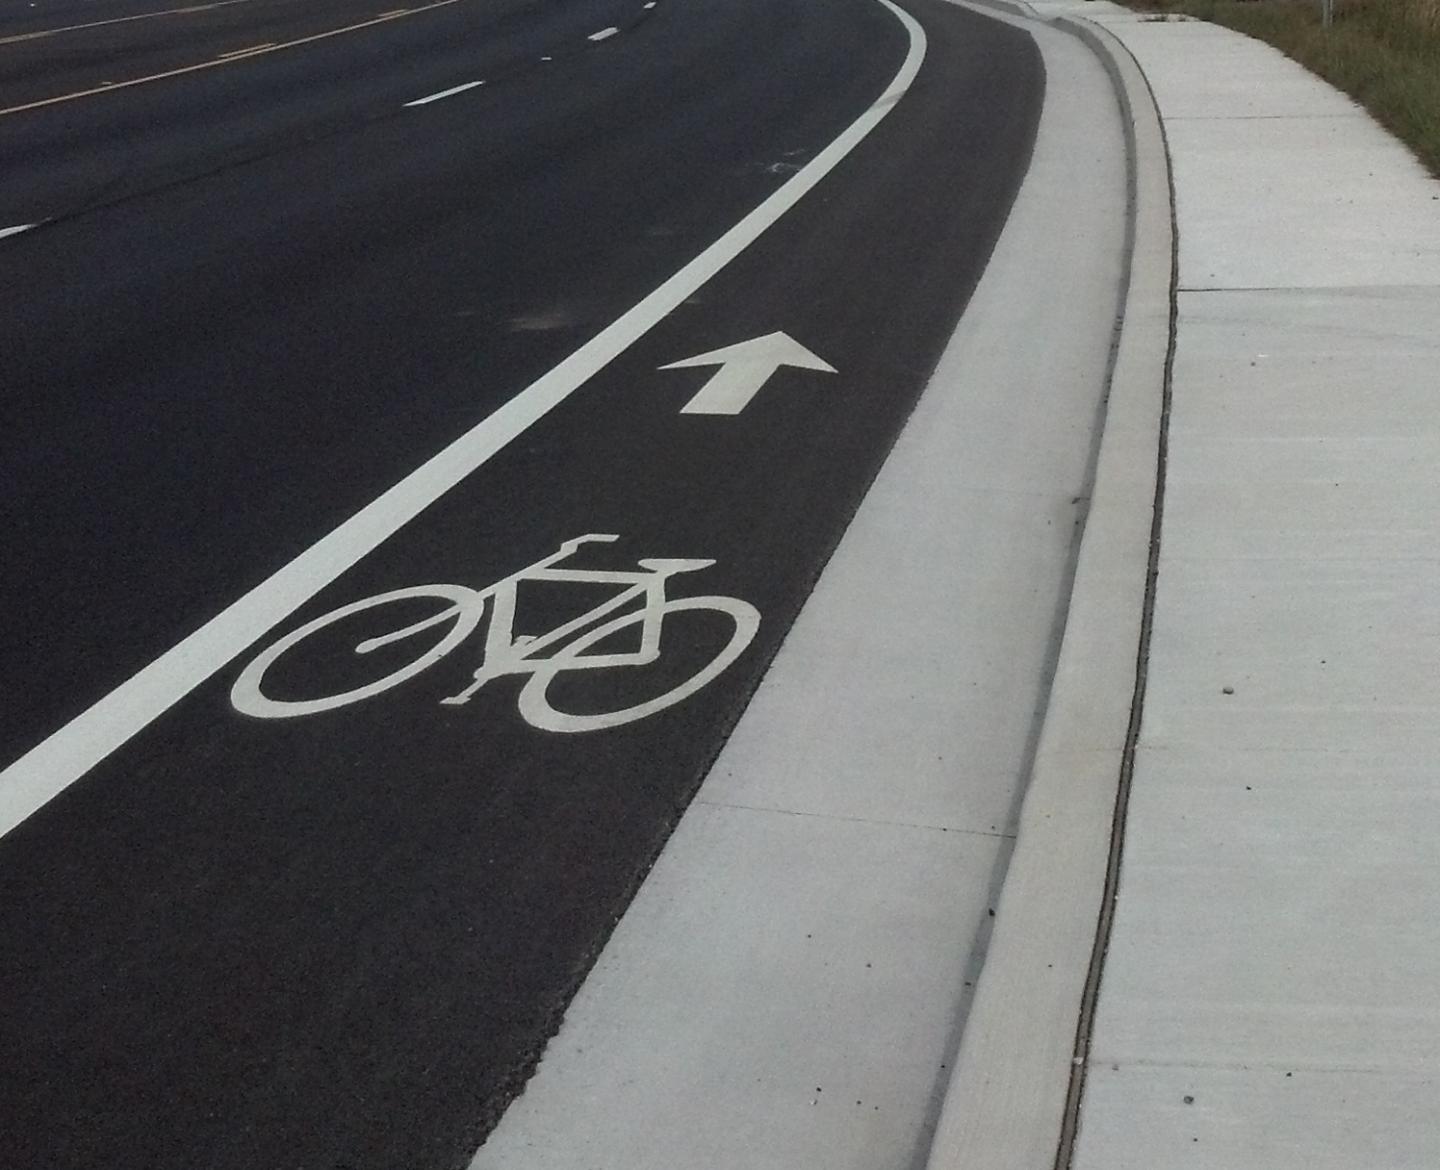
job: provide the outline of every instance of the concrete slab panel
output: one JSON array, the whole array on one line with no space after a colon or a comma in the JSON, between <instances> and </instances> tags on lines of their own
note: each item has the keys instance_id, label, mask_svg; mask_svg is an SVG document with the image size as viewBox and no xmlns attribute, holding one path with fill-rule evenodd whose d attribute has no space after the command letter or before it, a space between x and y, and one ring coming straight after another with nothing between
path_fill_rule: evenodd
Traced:
<instances>
[{"instance_id":1,"label":"concrete slab panel","mask_svg":"<svg viewBox=\"0 0 1440 1170\"><path fill-rule=\"evenodd\" d=\"M1348 478L1337 469L1336 478L1207 482L1167 505L1167 519L1173 525L1167 538L1167 552L1178 561L1214 556L1226 559L1276 559L1333 561L1405 560L1413 563L1414 572L1434 577L1440 568L1440 530L1436 524L1435 500L1440 496L1440 475L1415 476L1412 493L1397 501L1393 482L1385 484ZM1194 455L1211 454L1217 462L1235 463L1234 443L1193 445ZM1351 460L1362 461L1367 454L1363 448L1349 452ZM1250 453L1255 460L1264 459L1264 450ZM1292 461L1277 457L1276 465ZM1434 456L1440 465L1439 447Z\"/></svg>"},{"instance_id":2,"label":"concrete slab panel","mask_svg":"<svg viewBox=\"0 0 1440 1170\"><path fill-rule=\"evenodd\" d=\"M1069 553L1079 473L1065 495L1047 497L1006 493L967 493L936 500L949 523L917 524L914 499L878 486L846 538L872 551L841 578L812 596L767 678L768 701L751 708L744 736L736 736L713 768L700 797L723 803L986 832L1010 833L1018 774L1033 736L1035 685L1048 668L1049 642L1022 633L1052 627L1058 616L1057 571Z\"/></svg>"},{"instance_id":3,"label":"concrete slab panel","mask_svg":"<svg viewBox=\"0 0 1440 1170\"><path fill-rule=\"evenodd\" d=\"M1151 679L1142 728L1144 745L1192 749L1217 743L1243 748L1371 750L1397 736L1414 751L1440 753L1440 590L1424 563L1339 561L1318 558L1226 561L1207 558L1162 561L1151 652Z\"/></svg>"},{"instance_id":4,"label":"concrete slab panel","mask_svg":"<svg viewBox=\"0 0 1440 1170\"><path fill-rule=\"evenodd\" d=\"M1178 297L1179 330L1174 373L1175 404L1171 427L1179 469L1198 466L1188 447L1193 438L1358 439L1394 438L1427 442L1440 434L1440 282L1425 286L1311 290L1182 292ZM1216 465L1217 478L1229 473L1225 465Z\"/></svg>"},{"instance_id":5,"label":"concrete slab panel","mask_svg":"<svg viewBox=\"0 0 1440 1170\"><path fill-rule=\"evenodd\" d=\"M1101 1063L1092 1068L1074 1170L1427 1170L1440 1164L1440 1140L1429 1120L1434 1110L1436 1083L1430 1076L1379 1075L1361 1071L1266 1068L1199 1068Z\"/></svg>"},{"instance_id":6,"label":"concrete slab panel","mask_svg":"<svg viewBox=\"0 0 1440 1170\"><path fill-rule=\"evenodd\" d=\"M1141 61L1150 83L1166 95L1165 120L1201 117L1214 118L1364 116L1363 109L1339 91L1316 85L1312 74L1270 46L1251 39L1235 44L1233 34L1212 24L1197 21L1178 23L1140 20L1126 29L1125 42Z\"/></svg>"},{"instance_id":7,"label":"concrete slab panel","mask_svg":"<svg viewBox=\"0 0 1440 1170\"><path fill-rule=\"evenodd\" d=\"M1170 557L1434 558L1440 555L1440 528L1433 516L1440 471L1440 287L1182 293L1175 370L1164 553Z\"/></svg>"},{"instance_id":8,"label":"concrete slab panel","mask_svg":"<svg viewBox=\"0 0 1440 1170\"><path fill-rule=\"evenodd\" d=\"M575 1001L532 1081L473 1163L474 1170L623 1167L627 1170L792 1170L801 1165L831 1170L904 1170L928 1140L936 1096L946 1083L957 987L953 985L987 916L987 889L1004 841L972 835L696 805L690 810Z\"/></svg>"},{"instance_id":9,"label":"concrete slab panel","mask_svg":"<svg viewBox=\"0 0 1440 1170\"><path fill-rule=\"evenodd\" d=\"M1092 1061L1338 1068L1422 1072L1440 1066L1440 1006L1433 993L1440 980L1440 871L1427 844L1440 827L1440 794L1415 765L1395 758L1380 763L1325 752L1176 752L1146 750L1129 814L1127 859Z\"/></svg>"},{"instance_id":10,"label":"concrete slab panel","mask_svg":"<svg viewBox=\"0 0 1440 1170\"><path fill-rule=\"evenodd\" d=\"M1266 288L1419 285L1440 285L1440 200L1440 183L1426 176L1413 156L1369 119L1345 118L1180 120L1166 123L1177 193L1181 288Z\"/></svg>"}]
</instances>

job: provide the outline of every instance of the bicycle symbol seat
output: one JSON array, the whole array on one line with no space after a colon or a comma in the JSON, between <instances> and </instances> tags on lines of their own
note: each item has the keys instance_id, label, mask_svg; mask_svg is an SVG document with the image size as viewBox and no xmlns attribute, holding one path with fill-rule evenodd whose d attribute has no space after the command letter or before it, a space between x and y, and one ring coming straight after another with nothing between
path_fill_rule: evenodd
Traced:
<instances>
[{"instance_id":1,"label":"bicycle symbol seat","mask_svg":"<svg viewBox=\"0 0 1440 1170\"><path fill-rule=\"evenodd\" d=\"M615 534L588 534L563 542L556 552L482 590L446 583L396 589L342 606L307 623L278 640L248 664L233 683L230 699L237 712L259 718L287 718L315 714L365 700L408 681L445 657L472 634L489 610L482 660L470 685L441 703L463 705L486 683L507 675L531 675L518 696L519 713L535 728L566 733L598 730L639 720L687 699L723 672L746 648L759 628L760 614L750 603L727 596L666 597L669 578L712 566L713 559L640 558L637 570L611 571L556 567L586 543L618 541ZM445 630L439 641L381 678L333 695L297 700L272 698L264 690L266 675L282 657L325 628L361 612L420 599L446 602L441 610L401 628L360 641L352 648L358 656L417 637L432 629ZM645 666L657 662L663 653L662 632L667 616L694 610L719 612L730 619L734 627L720 653L687 678L650 700L609 712L570 714L554 708L547 690L564 672ZM619 586L617 592L579 616L539 635L515 635L514 624L519 586L526 581ZM596 649L614 634L638 623L641 643L637 650Z\"/></svg>"}]
</instances>

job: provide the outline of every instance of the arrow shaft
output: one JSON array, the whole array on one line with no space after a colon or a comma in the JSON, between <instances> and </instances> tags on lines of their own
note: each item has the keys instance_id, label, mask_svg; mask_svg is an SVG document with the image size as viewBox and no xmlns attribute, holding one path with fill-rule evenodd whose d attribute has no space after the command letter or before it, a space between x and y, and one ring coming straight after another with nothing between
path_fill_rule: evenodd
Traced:
<instances>
[{"instance_id":1,"label":"arrow shaft","mask_svg":"<svg viewBox=\"0 0 1440 1170\"><path fill-rule=\"evenodd\" d=\"M744 409L778 367L774 364L737 361L731 361L722 366L704 385L696 395L681 409L680 413L712 415L736 415Z\"/></svg>"}]
</instances>

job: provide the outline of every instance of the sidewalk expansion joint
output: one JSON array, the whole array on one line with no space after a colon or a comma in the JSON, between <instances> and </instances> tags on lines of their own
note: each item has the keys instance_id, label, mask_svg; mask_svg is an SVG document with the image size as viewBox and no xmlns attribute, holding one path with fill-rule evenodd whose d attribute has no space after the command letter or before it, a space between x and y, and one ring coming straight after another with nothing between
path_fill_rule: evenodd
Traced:
<instances>
[{"instance_id":1,"label":"sidewalk expansion joint","mask_svg":"<svg viewBox=\"0 0 1440 1170\"><path fill-rule=\"evenodd\" d=\"M1432 1074L1428 1068L1418 1065L1408 1068L1398 1068L1394 1066L1329 1064L1325 1065L1269 1059L1243 1062L1228 1061L1180 1060L1165 1061L1155 1060L1138 1060L1094 1055L1091 1060L1094 1065L1110 1065L1112 1069L1181 1069L1232 1072L1271 1072L1300 1073L1308 1075L1383 1076L1388 1077L1395 1076L1429 1080Z\"/></svg>"},{"instance_id":2,"label":"sidewalk expansion joint","mask_svg":"<svg viewBox=\"0 0 1440 1170\"><path fill-rule=\"evenodd\" d=\"M716 808L808 818L836 822L921 830L937 833L990 838L1014 841L1015 833L997 830L981 830L902 821L763 806L750 805L697 797L693 803Z\"/></svg>"},{"instance_id":3,"label":"sidewalk expansion joint","mask_svg":"<svg viewBox=\"0 0 1440 1170\"><path fill-rule=\"evenodd\" d=\"M1366 284L1362 283L1333 285L1307 284L1264 286L1233 285L1229 286L1179 286L1176 291L1181 294L1228 294L1279 293L1301 295L1379 295L1392 292L1434 292L1440 289L1440 279L1432 283L1384 284Z\"/></svg>"},{"instance_id":4,"label":"sidewalk expansion joint","mask_svg":"<svg viewBox=\"0 0 1440 1170\"><path fill-rule=\"evenodd\" d=\"M1174 115L1166 118L1167 123L1184 122L1219 122L1275 120L1280 121L1302 121L1345 120L1369 117L1365 111L1357 108L1354 112L1315 114L1276 114L1192 115Z\"/></svg>"}]
</instances>

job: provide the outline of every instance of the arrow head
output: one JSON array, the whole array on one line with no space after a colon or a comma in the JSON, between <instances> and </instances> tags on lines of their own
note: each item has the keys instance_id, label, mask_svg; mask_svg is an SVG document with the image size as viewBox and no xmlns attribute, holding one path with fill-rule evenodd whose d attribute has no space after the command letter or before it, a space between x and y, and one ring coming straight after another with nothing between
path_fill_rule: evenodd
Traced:
<instances>
[{"instance_id":1,"label":"arrow head","mask_svg":"<svg viewBox=\"0 0 1440 1170\"><path fill-rule=\"evenodd\" d=\"M829 373L837 372L832 366L785 333L778 331L772 333L668 364L658 368L665 370L741 363L767 366L772 371L784 365Z\"/></svg>"}]
</instances>

